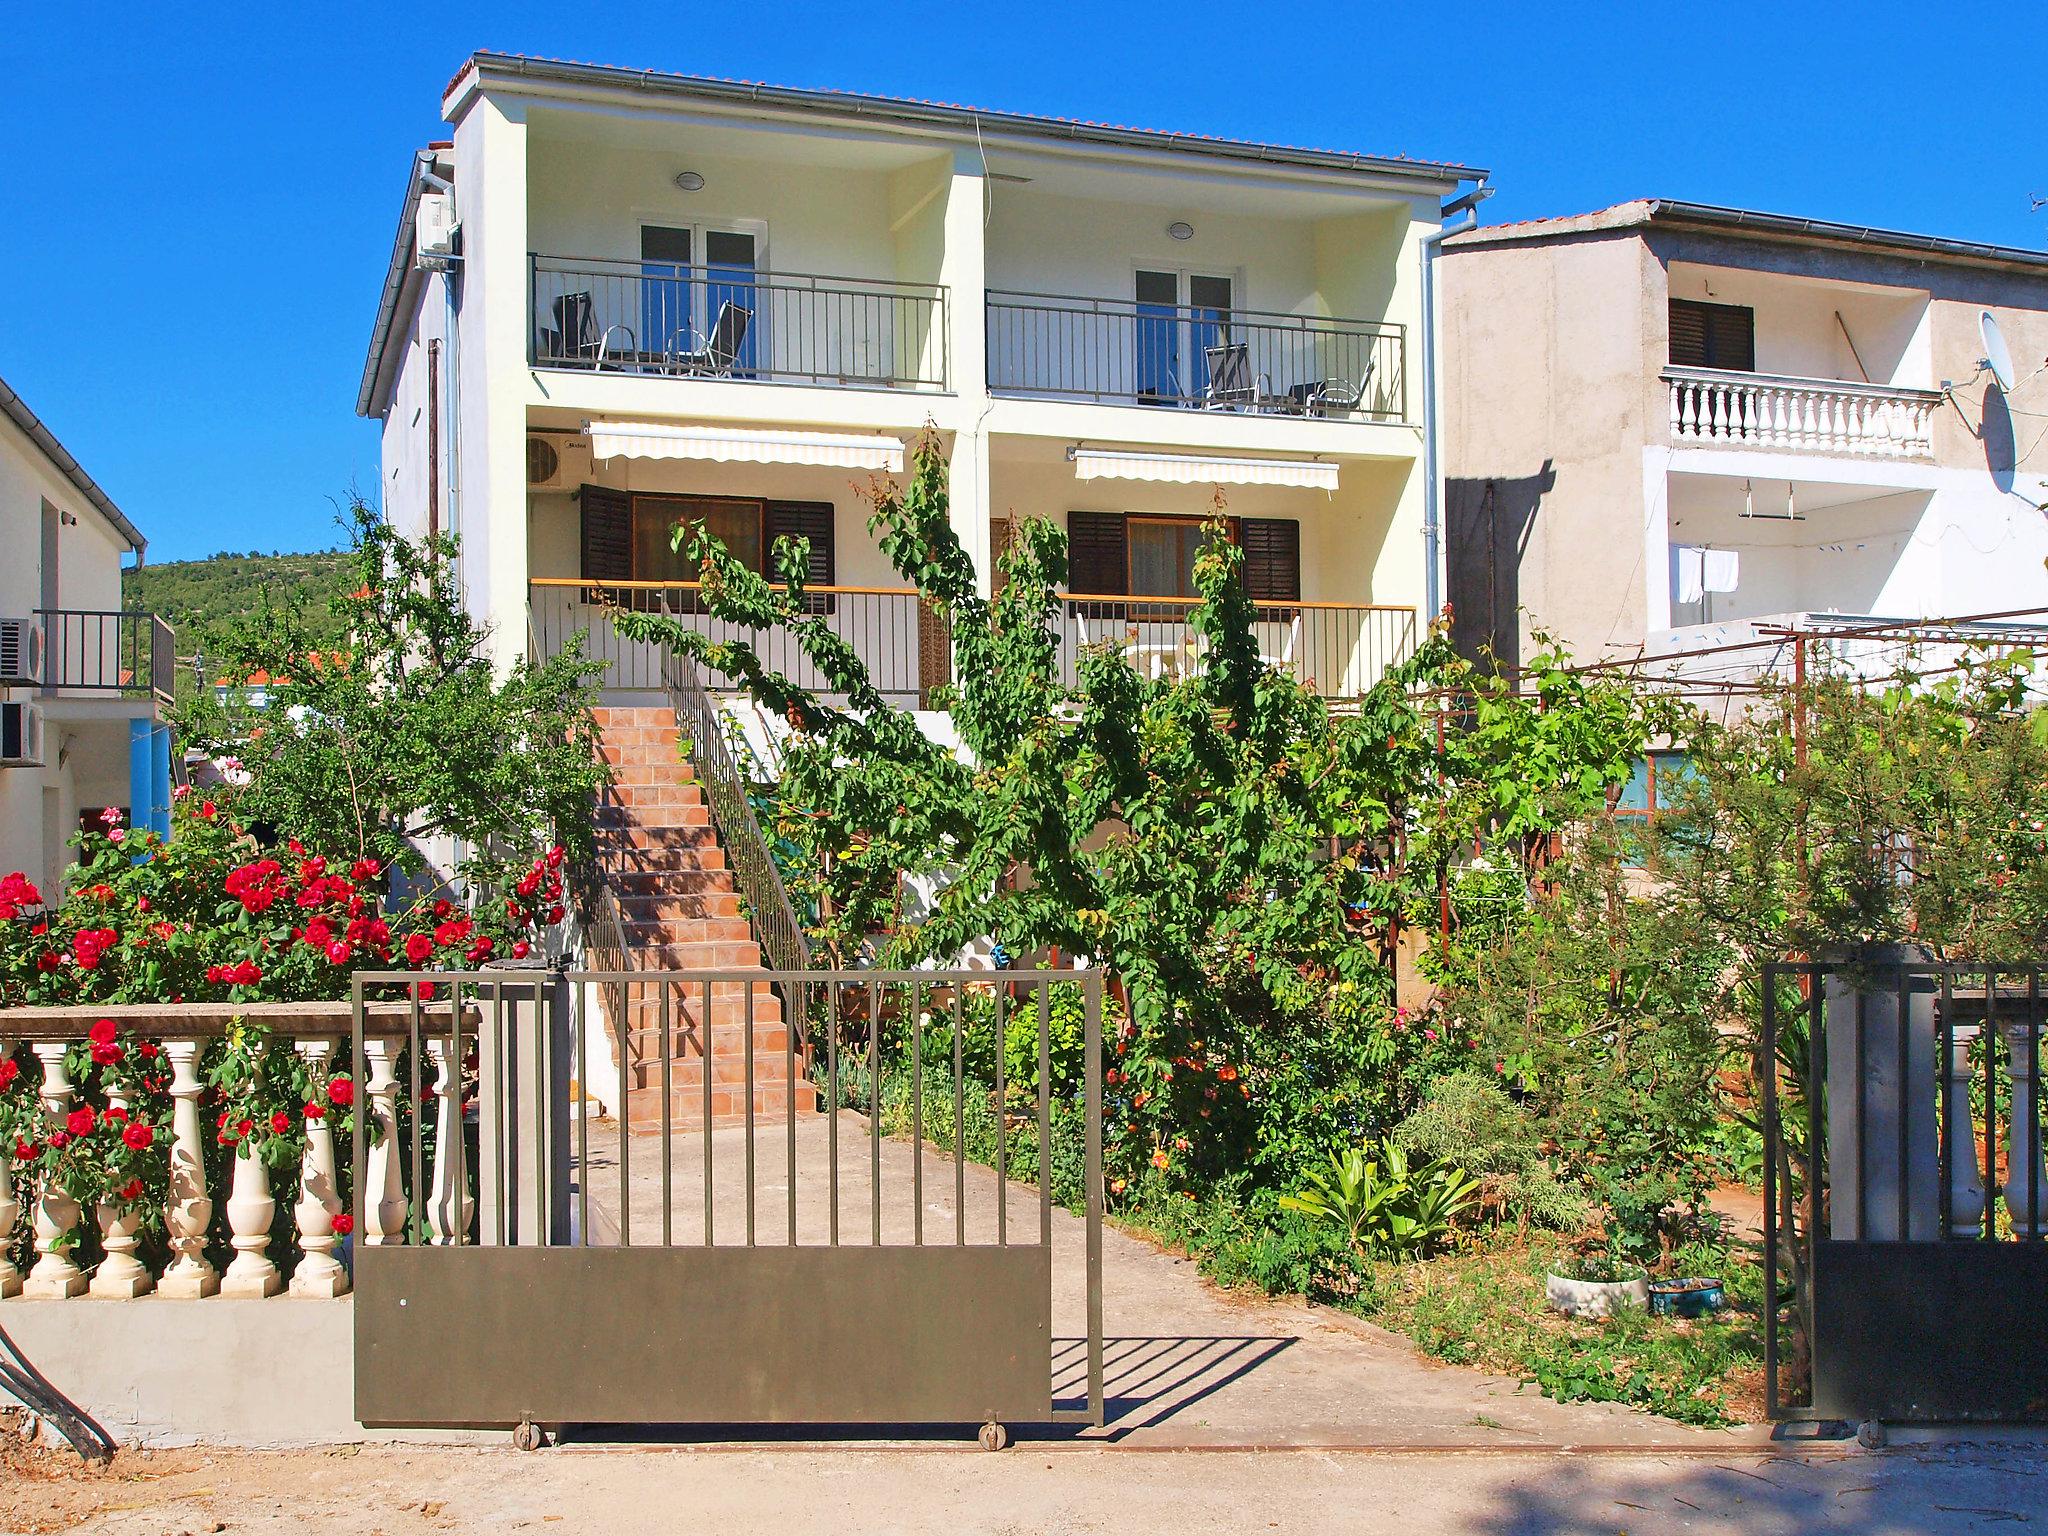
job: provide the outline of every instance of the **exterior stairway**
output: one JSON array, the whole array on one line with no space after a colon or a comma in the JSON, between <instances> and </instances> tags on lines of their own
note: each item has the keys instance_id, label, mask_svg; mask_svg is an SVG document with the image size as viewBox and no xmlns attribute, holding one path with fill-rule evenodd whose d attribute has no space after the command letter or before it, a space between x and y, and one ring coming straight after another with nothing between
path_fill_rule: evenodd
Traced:
<instances>
[{"instance_id":1,"label":"exterior stairway","mask_svg":"<svg viewBox=\"0 0 2048 1536\"><path fill-rule=\"evenodd\" d=\"M816 1110L817 1090L802 1078L802 1051L794 1083L781 1001L766 981L713 983L709 1005L707 1052L704 985L687 980L690 971L766 971L702 791L680 753L674 714L667 707L595 709L602 753L614 774L595 811L598 872L617 897L629 970L671 974L669 1040L661 1039L661 986L634 984L624 1003L624 1040L613 997L605 1005L615 1048L622 1051L627 1071L626 1118L638 1129L658 1129L662 1121L662 1052L670 1055L670 1124L701 1127L705 1118L704 1073L709 1059L713 1123L743 1123L750 1103L757 1120L786 1117L793 1092L799 1113ZM753 1066L750 1083L745 1046L751 1017Z\"/></svg>"}]
</instances>

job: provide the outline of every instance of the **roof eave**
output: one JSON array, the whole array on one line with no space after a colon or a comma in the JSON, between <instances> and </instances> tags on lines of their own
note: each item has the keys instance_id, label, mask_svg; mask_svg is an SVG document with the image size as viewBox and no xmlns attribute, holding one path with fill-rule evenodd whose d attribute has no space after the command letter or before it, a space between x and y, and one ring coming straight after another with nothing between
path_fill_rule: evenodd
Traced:
<instances>
[{"instance_id":1,"label":"roof eave","mask_svg":"<svg viewBox=\"0 0 2048 1536\"><path fill-rule=\"evenodd\" d=\"M129 549L141 557L148 546L145 537L13 389L0 378L0 414L6 414L58 471L115 529L126 541Z\"/></svg>"},{"instance_id":2,"label":"roof eave","mask_svg":"<svg viewBox=\"0 0 2048 1536\"><path fill-rule=\"evenodd\" d=\"M419 199L422 194L423 178L434 162L438 153L431 148L414 151L407 187L391 249L356 404L356 415L364 418L378 414L391 331L412 271L414 230Z\"/></svg>"},{"instance_id":3,"label":"roof eave","mask_svg":"<svg viewBox=\"0 0 2048 1536\"><path fill-rule=\"evenodd\" d=\"M1056 144L1192 155L1244 164L1366 175L1443 190L1487 178L1489 171L1463 165L1211 138L1166 131L1122 128L1026 114L740 82L479 51L453 78L443 99L443 114L453 122L475 96L495 87L517 90L537 83L594 90L652 94L705 103L760 107L846 119L863 119L970 137L996 132Z\"/></svg>"}]
</instances>

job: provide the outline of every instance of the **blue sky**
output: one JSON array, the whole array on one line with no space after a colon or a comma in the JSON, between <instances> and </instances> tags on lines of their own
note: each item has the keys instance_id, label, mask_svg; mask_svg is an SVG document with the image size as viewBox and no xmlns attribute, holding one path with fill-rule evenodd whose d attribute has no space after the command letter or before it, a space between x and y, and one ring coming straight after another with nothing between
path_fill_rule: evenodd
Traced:
<instances>
[{"instance_id":1,"label":"blue sky","mask_svg":"<svg viewBox=\"0 0 2048 1536\"><path fill-rule=\"evenodd\" d=\"M1501 191L1481 212L1491 224L1657 194L2025 246L2048 246L2048 212L2030 211L2030 193L2048 193L2031 74L2048 40L2048 6L1718 4L1714 7L1426 4L1341 6L1032 4L690 5L17 6L0 41L0 142L6 145L0 267L7 279L0 370L150 536L152 560L331 544L336 501L377 483L375 430L351 412L410 148L440 135L438 94L465 54L479 47L809 86L845 88L1290 143L1459 160L1491 169Z\"/></svg>"}]
</instances>

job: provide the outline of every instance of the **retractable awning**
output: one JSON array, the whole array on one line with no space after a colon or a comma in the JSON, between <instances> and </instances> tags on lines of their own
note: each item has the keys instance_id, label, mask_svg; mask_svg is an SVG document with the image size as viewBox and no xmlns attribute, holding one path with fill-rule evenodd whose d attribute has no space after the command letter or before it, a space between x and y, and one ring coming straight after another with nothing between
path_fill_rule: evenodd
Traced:
<instances>
[{"instance_id":1,"label":"retractable awning","mask_svg":"<svg viewBox=\"0 0 2048 1536\"><path fill-rule=\"evenodd\" d=\"M1079 479L1105 478L1189 484L1228 484L1294 486L1335 491L1338 487L1338 465L1314 460L1258 459L1134 451L1075 448L1068 451Z\"/></svg>"},{"instance_id":2,"label":"retractable awning","mask_svg":"<svg viewBox=\"0 0 2048 1536\"><path fill-rule=\"evenodd\" d=\"M904 446L894 437L793 431L709 428L649 422L593 421L588 426L594 459L622 457L813 465L896 472L904 468Z\"/></svg>"}]
</instances>

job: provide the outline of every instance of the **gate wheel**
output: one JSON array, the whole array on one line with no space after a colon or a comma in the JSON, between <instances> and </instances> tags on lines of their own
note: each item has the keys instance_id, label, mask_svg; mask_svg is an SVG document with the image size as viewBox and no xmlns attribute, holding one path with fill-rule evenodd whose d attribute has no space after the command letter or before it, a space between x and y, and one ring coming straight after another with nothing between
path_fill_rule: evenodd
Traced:
<instances>
[{"instance_id":1,"label":"gate wheel","mask_svg":"<svg viewBox=\"0 0 2048 1536\"><path fill-rule=\"evenodd\" d=\"M1006 1449L1010 1442L1010 1437L1006 1427L997 1421L992 1420L981 1426L978 1437L982 1450L993 1452Z\"/></svg>"},{"instance_id":2,"label":"gate wheel","mask_svg":"<svg viewBox=\"0 0 2048 1536\"><path fill-rule=\"evenodd\" d=\"M529 1418L523 1420L513 1431L513 1443L518 1450L530 1452L543 1448L547 1442L545 1432Z\"/></svg>"}]
</instances>

